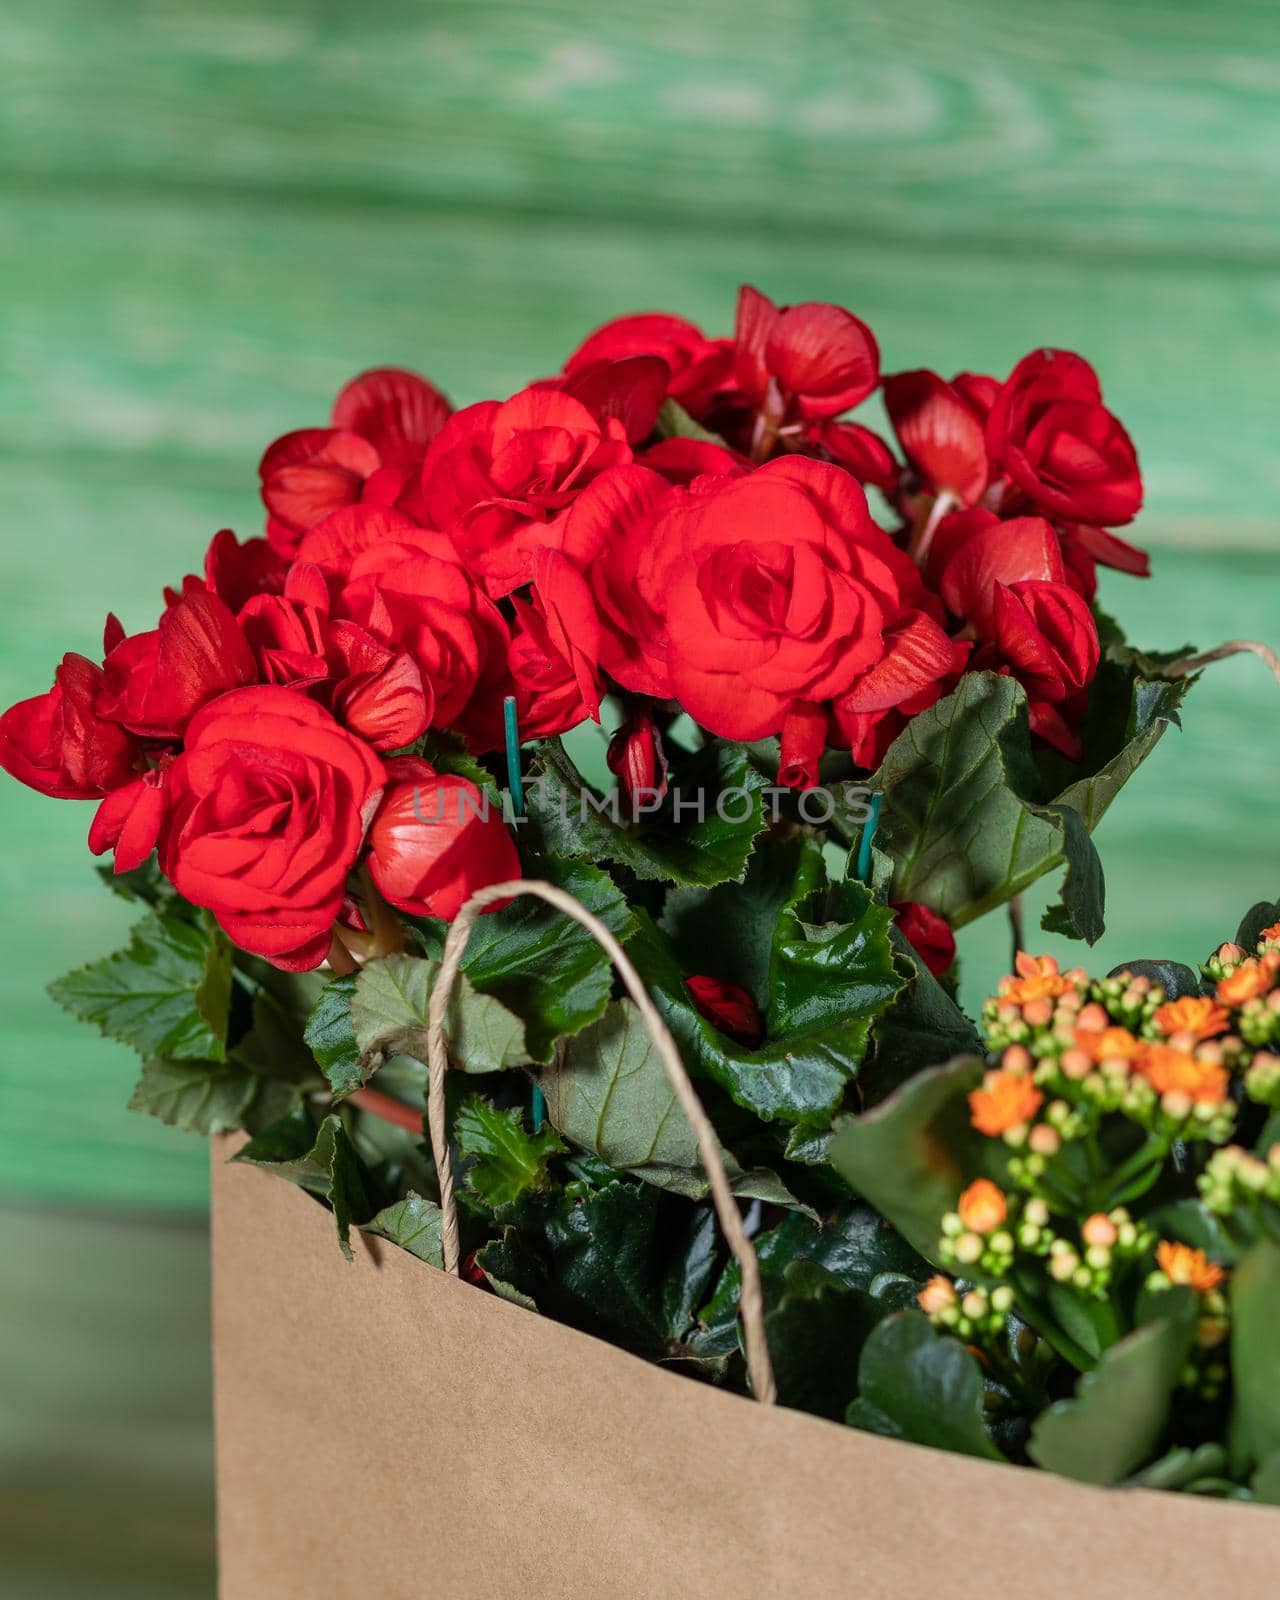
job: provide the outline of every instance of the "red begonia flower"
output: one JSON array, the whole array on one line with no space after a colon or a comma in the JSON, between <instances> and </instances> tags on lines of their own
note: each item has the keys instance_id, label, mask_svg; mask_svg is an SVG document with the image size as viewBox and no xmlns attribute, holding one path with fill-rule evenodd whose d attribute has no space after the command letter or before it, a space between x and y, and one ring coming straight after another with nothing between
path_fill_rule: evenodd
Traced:
<instances>
[{"instance_id":1,"label":"red begonia flower","mask_svg":"<svg viewBox=\"0 0 1280 1600\"><path fill-rule=\"evenodd\" d=\"M953 931L946 919L919 901L892 902L899 931L912 947L930 973L936 977L947 971L955 961L956 943Z\"/></svg>"},{"instance_id":2,"label":"red begonia flower","mask_svg":"<svg viewBox=\"0 0 1280 1600\"><path fill-rule=\"evenodd\" d=\"M331 715L306 695L279 686L259 686L230 691L197 713L187 730L185 749L164 775L169 804L160 843L161 867L176 889L192 903L209 909L235 944L292 971L318 967L328 952L332 925L342 906L347 876L357 860L384 781L383 764L366 744L341 728Z\"/></svg>"},{"instance_id":3,"label":"red begonia flower","mask_svg":"<svg viewBox=\"0 0 1280 1600\"><path fill-rule=\"evenodd\" d=\"M54 685L48 692L13 705L0 718L0 767L27 786L52 798L95 799L132 781L139 743L124 729L97 710L104 683L103 671L85 657L69 652L56 670Z\"/></svg>"},{"instance_id":4,"label":"red begonia flower","mask_svg":"<svg viewBox=\"0 0 1280 1600\"><path fill-rule=\"evenodd\" d=\"M747 1049L757 1049L763 1040L764 1028L759 1009L753 997L742 987L732 982L705 975L694 975L684 981L698 1012L719 1031Z\"/></svg>"},{"instance_id":5,"label":"red begonia flower","mask_svg":"<svg viewBox=\"0 0 1280 1600\"><path fill-rule=\"evenodd\" d=\"M451 920L476 890L521 877L521 864L498 801L461 776L437 774L429 764L411 757L386 763L386 790L369 831L368 868L379 891L390 903L410 914ZM495 911L508 902L499 902L485 910Z\"/></svg>"}]
</instances>

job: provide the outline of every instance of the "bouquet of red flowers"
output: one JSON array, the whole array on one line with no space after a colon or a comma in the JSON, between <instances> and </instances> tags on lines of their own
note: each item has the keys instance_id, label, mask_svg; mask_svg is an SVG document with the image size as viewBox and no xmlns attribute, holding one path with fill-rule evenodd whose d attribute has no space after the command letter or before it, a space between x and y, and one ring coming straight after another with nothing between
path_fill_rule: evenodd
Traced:
<instances>
[{"instance_id":1,"label":"bouquet of red flowers","mask_svg":"<svg viewBox=\"0 0 1280 1600\"><path fill-rule=\"evenodd\" d=\"M518 872L517 848L501 816L478 803L504 742L504 702L511 699L521 739L535 742L533 808L544 852L619 868L627 880L707 887L741 877L757 838L789 820L851 843L876 797L882 874L909 936L936 969L950 962L950 930L1008 899L1060 861L1069 869L1058 925L1091 939L1101 930L1100 876L1088 833L1175 712L1186 683L1176 663L1137 654L1093 605L1097 563L1145 576L1148 558L1112 531L1139 511L1143 489L1134 450L1086 361L1065 351L1033 351L1005 379L915 371L883 376L871 329L834 304L777 305L744 287L733 338L711 338L675 315L623 317L590 335L555 377L457 411L429 381L394 367L363 373L338 395L328 427L305 427L274 441L260 462L266 538L214 537L200 574L167 591L158 627L130 637L108 617L102 662L68 653L49 692L12 707L0 721L0 765L48 796L96 801L89 846L128 873L151 857L185 902L208 909L236 946L290 970L318 967L336 940L359 951L383 901L412 916L448 917L471 889ZM557 738L604 716L622 803L600 807ZM900 450L846 413L880 390ZM709 793L742 792L708 814ZM871 515L868 490L888 512L888 526ZM423 806L441 825L416 825Z\"/></svg>"}]
</instances>

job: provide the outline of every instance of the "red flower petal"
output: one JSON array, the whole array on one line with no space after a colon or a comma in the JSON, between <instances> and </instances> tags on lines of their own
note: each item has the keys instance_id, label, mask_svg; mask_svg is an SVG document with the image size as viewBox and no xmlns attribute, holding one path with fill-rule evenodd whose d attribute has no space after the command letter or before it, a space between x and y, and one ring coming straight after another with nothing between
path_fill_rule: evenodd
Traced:
<instances>
[{"instance_id":1,"label":"red flower petal","mask_svg":"<svg viewBox=\"0 0 1280 1600\"><path fill-rule=\"evenodd\" d=\"M334 427L360 435L374 446L383 467L405 468L418 466L431 440L438 434L453 410L444 394L415 372L393 366L368 370L349 382L336 398L331 416Z\"/></svg>"},{"instance_id":2,"label":"red flower petal","mask_svg":"<svg viewBox=\"0 0 1280 1600\"><path fill-rule=\"evenodd\" d=\"M884 380L885 405L904 450L931 490L949 492L965 505L978 501L985 489L989 472L982 424L956 392L936 374L924 369L892 375Z\"/></svg>"}]
</instances>

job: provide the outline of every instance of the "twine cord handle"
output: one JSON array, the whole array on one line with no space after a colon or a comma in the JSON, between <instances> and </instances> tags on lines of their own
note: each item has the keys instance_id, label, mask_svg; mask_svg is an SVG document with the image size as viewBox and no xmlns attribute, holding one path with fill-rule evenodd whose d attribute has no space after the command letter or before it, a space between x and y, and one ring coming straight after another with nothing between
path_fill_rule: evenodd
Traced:
<instances>
[{"instance_id":1,"label":"twine cord handle","mask_svg":"<svg viewBox=\"0 0 1280 1600\"><path fill-rule=\"evenodd\" d=\"M609 929L569 894L542 880L523 880L492 885L476 892L465 903L450 926L429 1001L427 1047L429 1078L427 1112L431 1145L439 1180L444 1265L448 1272L459 1275L459 1229L448 1140L445 1087L448 1062L444 1023L470 933L479 915L493 903L523 896L535 896L579 923L608 954L640 1014L678 1100L692 1128L720 1226L741 1273L740 1305L747 1365L754 1398L765 1405L776 1402L776 1386L765 1333L763 1297L758 1260L733 1195L712 1124L699 1099L673 1039L629 957Z\"/></svg>"},{"instance_id":2,"label":"twine cord handle","mask_svg":"<svg viewBox=\"0 0 1280 1600\"><path fill-rule=\"evenodd\" d=\"M1232 640L1202 654L1185 657L1173 663L1169 670L1173 676L1183 676L1214 663L1242 653L1251 653L1262 659L1280 684L1280 657L1272 648L1261 642L1249 640Z\"/></svg>"}]
</instances>

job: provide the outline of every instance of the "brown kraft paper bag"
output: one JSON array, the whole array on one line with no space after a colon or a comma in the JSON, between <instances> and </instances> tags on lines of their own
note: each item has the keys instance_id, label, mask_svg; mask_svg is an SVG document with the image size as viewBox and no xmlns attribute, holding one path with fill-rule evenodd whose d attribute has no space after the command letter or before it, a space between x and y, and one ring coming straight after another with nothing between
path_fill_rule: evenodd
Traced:
<instances>
[{"instance_id":1,"label":"brown kraft paper bag","mask_svg":"<svg viewBox=\"0 0 1280 1600\"><path fill-rule=\"evenodd\" d=\"M1145 1596L1266 1597L1280 1593L1280 1511L1150 1491L1099 1491L1032 1470L994 1465L876 1437L698 1384L481 1291L381 1242L353 1234L354 1265L338 1252L331 1215L303 1191L254 1168L226 1165L237 1141L222 1139L214 1151L215 1360L221 1600L665 1600L669 1597L895 1597L921 1593L956 1600L1139 1600Z\"/></svg>"}]
</instances>

